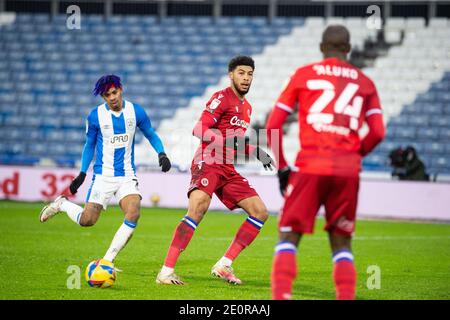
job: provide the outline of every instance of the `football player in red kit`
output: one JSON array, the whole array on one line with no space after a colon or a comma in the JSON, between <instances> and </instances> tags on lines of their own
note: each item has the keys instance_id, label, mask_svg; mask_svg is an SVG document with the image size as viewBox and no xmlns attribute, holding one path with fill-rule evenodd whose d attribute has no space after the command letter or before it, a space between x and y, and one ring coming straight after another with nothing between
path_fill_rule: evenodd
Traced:
<instances>
[{"instance_id":1,"label":"football player in red kit","mask_svg":"<svg viewBox=\"0 0 450 320\"><path fill-rule=\"evenodd\" d=\"M333 274L337 299L355 299L356 274L351 247L351 238L354 230L361 164L361 159L371 151L384 137L384 127L381 107L374 83L358 69L347 62L346 58L351 48L349 31L343 26L336 25L327 27L322 36L320 47L324 60L297 69L280 95L267 121L268 136L270 140L272 130L282 130L283 123L298 103L300 149L293 169L289 167L283 155L281 133L275 141L270 141L278 168L280 190L286 199L278 220L279 242L276 246L271 279L272 295L273 299L290 299L292 294L292 286L297 274L296 253L302 235L312 233L314 228L315 218L320 206L324 204L326 223L325 229L328 233L332 252ZM358 132L365 121L370 131L361 141Z\"/></svg>"},{"instance_id":2,"label":"football player in red kit","mask_svg":"<svg viewBox=\"0 0 450 320\"><path fill-rule=\"evenodd\" d=\"M249 125L252 112L252 107L245 98L250 88L253 76L254 62L252 58L245 56L237 56L230 61L229 68L230 87L217 92L212 96L193 130L193 134L201 140L192 162L191 171L192 175L191 184L188 192L189 204L188 211L176 229L163 266L155 282L163 284L185 284L174 272L174 268L180 254L186 248L196 229L209 207L213 193L220 199L225 206L231 210L241 208L248 214L248 218L241 226L231 244L221 259L213 266L211 273L215 276L234 284L241 284L241 280L235 276L231 264L241 251L251 244L258 234L268 216L267 209L257 193L247 180L236 171L233 164L236 151L241 149L247 155L253 155L262 162L266 169L271 168L272 160L269 155L258 147L245 143L245 133Z\"/></svg>"}]
</instances>

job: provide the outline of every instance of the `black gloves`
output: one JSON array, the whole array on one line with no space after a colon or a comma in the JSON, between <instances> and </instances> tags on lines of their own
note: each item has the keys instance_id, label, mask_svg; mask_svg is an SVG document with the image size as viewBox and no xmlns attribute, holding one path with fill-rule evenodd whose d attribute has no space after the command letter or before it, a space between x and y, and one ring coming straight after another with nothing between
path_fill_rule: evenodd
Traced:
<instances>
[{"instance_id":1,"label":"black gloves","mask_svg":"<svg viewBox=\"0 0 450 320\"><path fill-rule=\"evenodd\" d=\"M82 172L80 172L78 176L73 180L69 187L71 194L76 194L79 188L83 183L86 177L86 173Z\"/></svg>"},{"instance_id":2,"label":"black gloves","mask_svg":"<svg viewBox=\"0 0 450 320\"><path fill-rule=\"evenodd\" d=\"M289 167L286 167L286 168L279 170L277 175L278 175L280 191L283 196L285 195L287 184L288 186L288 181L291 171Z\"/></svg>"},{"instance_id":3,"label":"black gloves","mask_svg":"<svg viewBox=\"0 0 450 320\"><path fill-rule=\"evenodd\" d=\"M265 170L269 170L267 169L273 170L273 167L274 161L270 156L269 154L268 154L263 150L259 147L258 146L255 152L256 153L256 157L263 165Z\"/></svg>"},{"instance_id":4,"label":"black gloves","mask_svg":"<svg viewBox=\"0 0 450 320\"><path fill-rule=\"evenodd\" d=\"M163 172L165 172L169 171L171 167L171 163L169 159L165 153L163 152L162 152L158 154L159 161L159 165L162 169Z\"/></svg>"}]
</instances>

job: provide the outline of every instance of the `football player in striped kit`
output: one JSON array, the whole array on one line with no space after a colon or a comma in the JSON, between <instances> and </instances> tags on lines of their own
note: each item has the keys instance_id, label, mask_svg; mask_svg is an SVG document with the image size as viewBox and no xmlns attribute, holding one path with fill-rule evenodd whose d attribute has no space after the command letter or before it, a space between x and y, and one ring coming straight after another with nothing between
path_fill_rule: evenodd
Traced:
<instances>
[{"instance_id":1,"label":"football player in striped kit","mask_svg":"<svg viewBox=\"0 0 450 320\"><path fill-rule=\"evenodd\" d=\"M138 127L158 154L160 167L164 173L171 169L171 163L164 151L163 145L158 135L152 127L150 120L143 108L137 104L133 103L122 98L123 91L120 77L113 75L105 75L98 80L93 91L94 96L101 95L105 102L92 110L87 118L86 127L86 143L83 150L80 173L72 182L69 188L71 193L75 194L84 181L95 152L96 158L93 168L93 178L87 196L84 208L69 201L66 196L62 195L43 208L40 214L40 221L45 222L60 212L66 212L69 218L77 224L84 227L93 226L99 218L102 209L106 209L111 197L115 195L124 214L125 218L103 259L113 262L119 252L123 249L135 230L140 214L140 204L142 197L138 188L138 183L134 161L135 132Z\"/></svg>"}]
</instances>

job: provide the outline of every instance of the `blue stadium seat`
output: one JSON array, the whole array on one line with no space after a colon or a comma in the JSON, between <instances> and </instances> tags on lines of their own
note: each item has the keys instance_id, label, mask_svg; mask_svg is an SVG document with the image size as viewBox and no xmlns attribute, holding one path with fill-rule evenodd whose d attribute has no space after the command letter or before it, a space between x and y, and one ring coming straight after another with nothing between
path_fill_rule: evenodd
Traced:
<instances>
[{"instance_id":1,"label":"blue stadium seat","mask_svg":"<svg viewBox=\"0 0 450 320\"><path fill-rule=\"evenodd\" d=\"M435 115L431 117L430 125L440 127L448 127L448 126L450 123L450 116L446 115Z\"/></svg>"},{"instance_id":2,"label":"blue stadium seat","mask_svg":"<svg viewBox=\"0 0 450 320\"><path fill-rule=\"evenodd\" d=\"M412 126L423 127L428 125L429 123L429 117L425 114L421 114L423 115L412 115L407 117L405 116L399 117L399 119L407 118L408 124Z\"/></svg>"},{"instance_id":3,"label":"blue stadium seat","mask_svg":"<svg viewBox=\"0 0 450 320\"><path fill-rule=\"evenodd\" d=\"M26 152L26 144L22 142L18 141L14 141L16 142L7 142L0 148L2 148L4 153L12 155L18 154L22 154Z\"/></svg>"},{"instance_id":4,"label":"blue stadium seat","mask_svg":"<svg viewBox=\"0 0 450 320\"><path fill-rule=\"evenodd\" d=\"M48 14L33 14L33 18L32 20L35 25L42 25L50 23L50 15Z\"/></svg>"},{"instance_id":5,"label":"blue stadium seat","mask_svg":"<svg viewBox=\"0 0 450 320\"><path fill-rule=\"evenodd\" d=\"M0 103L3 104L10 104L15 102L16 96L14 93L5 92L1 92L1 89L0 91Z\"/></svg>"},{"instance_id":6,"label":"blue stadium seat","mask_svg":"<svg viewBox=\"0 0 450 320\"><path fill-rule=\"evenodd\" d=\"M417 134L417 138L420 140L426 140L428 141L433 140L437 140L439 137L439 128L435 128L429 127L431 128L419 128Z\"/></svg>"},{"instance_id":7,"label":"blue stadium seat","mask_svg":"<svg viewBox=\"0 0 450 320\"><path fill-rule=\"evenodd\" d=\"M21 116L17 115L12 115L8 116L4 116L3 119L3 124L1 125L8 126L15 126L19 127L23 122L24 119Z\"/></svg>"},{"instance_id":8,"label":"blue stadium seat","mask_svg":"<svg viewBox=\"0 0 450 320\"><path fill-rule=\"evenodd\" d=\"M450 168L450 159L449 161L448 157L440 156L438 157L436 157L432 158L432 162L431 164L432 166L440 169L443 168Z\"/></svg>"},{"instance_id":9,"label":"blue stadium seat","mask_svg":"<svg viewBox=\"0 0 450 320\"><path fill-rule=\"evenodd\" d=\"M439 131L439 137L441 140L442 141L450 141L450 128L448 127L444 128L440 128Z\"/></svg>"},{"instance_id":10,"label":"blue stadium seat","mask_svg":"<svg viewBox=\"0 0 450 320\"><path fill-rule=\"evenodd\" d=\"M76 143L83 143L85 140L85 131L79 130L66 130L64 134L64 140L71 143L73 142Z\"/></svg>"},{"instance_id":11,"label":"blue stadium seat","mask_svg":"<svg viewBox=\"0 0 450 320\"><path fill-rule=\"evenodd\" d=\"M47 149L45 144L39 143L30 143L32 144L28 144L28 153L32 155L39 156L43 156L47 154Z\"/></svg>"},{"instance_id":12,"label":"blue stadium seat","mask_svg":"<svg viewBox=\"0 0 450 320\"><path fill-rule=\"evenodd\" d=\"M394 130L395 137L401 139L410 139L412 140L416 138L416 128L412 128L408 126L396 126ZM420 137L420 132L419 135Z\"/></svg>"},{"instance_id":13,"label":"blue stadium seat","mask_svg":"<svg viewBox=\"0 0 450 320\"><path fill-rule=\"evenodd\" d=\"M27 23L32 23L34 15L33 14L29 14L21 13L16 15L15 24L19 25Z\"/></svg>"},{"instance_id":14,"label":"blue stadium seat","mask_svg":"<svg viewBox=\"0 0 450 320\"><path fill-rule=\"evenodd\" d=\"M364 158L363 163L365 167L370 167L373 169L378 169L386 165L387 159L387 157L383 157L382 155L375 154L373 153Z\"/></svg>"},{"instance_id":15,"label":"blue stadium seat","mask_svg":"<svg viewBox=\"0 0 450 320\"><path fill-rule=\"evenodd\" d=\"M387 154L392 150L402 145L397 142L389 140L386 140L384 141L375 149L383 153Z\"/></svg>"},{"instance_id":16,"label":"blue stadium seat","mask_svg":"<svg viewBox=\"0 0 450 320\"><path fill-rule=\"evenodd\" d=\"M439 155L447 153L446 152L445 147L445 143L435 142L430 142L432 143L427 143L425 146L425 150L423 150L429 154Z\"/></svg>"}]
</instances>

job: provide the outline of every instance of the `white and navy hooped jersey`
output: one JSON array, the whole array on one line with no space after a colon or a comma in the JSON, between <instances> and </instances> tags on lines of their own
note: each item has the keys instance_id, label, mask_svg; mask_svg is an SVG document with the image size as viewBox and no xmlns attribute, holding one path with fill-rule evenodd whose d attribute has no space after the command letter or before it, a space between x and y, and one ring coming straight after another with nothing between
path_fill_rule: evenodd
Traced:
<instances>
[{"instance_id":1,"label":"white and navy hooped jersey","mask_svg":"<svg viewBox=\"0 0 450 320\"><path fill-rule=\"evenodd\" d=\"M87 143L90 141L95 142L95 152L96 158L93 169L95 175L111 176L135 176L134 154L135 134L137 126L142 130L151 129L151 123L144 109L139 105L123 100L123 109L118 113L110 110L106 103L100 105L91 111L87 119L86 127Z\"/></svg>"}]
</instances>

